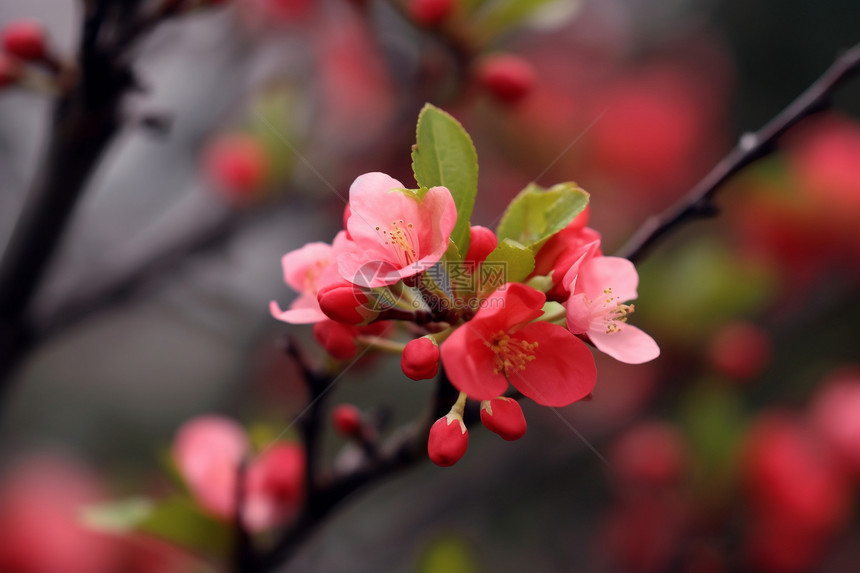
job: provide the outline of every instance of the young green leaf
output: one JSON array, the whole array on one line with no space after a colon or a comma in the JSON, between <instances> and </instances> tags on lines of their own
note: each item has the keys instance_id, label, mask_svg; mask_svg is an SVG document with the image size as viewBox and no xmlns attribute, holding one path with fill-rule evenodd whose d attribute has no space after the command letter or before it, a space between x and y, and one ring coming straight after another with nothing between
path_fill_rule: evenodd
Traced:
<instances>
[{"instance_id":1,"label":"young green leaf","mask_svg":"<svg viewBox=\"0 0 860 573\"><path fill-rule=\"evenodd\" d=\"M512 200L497 229L497 235L500 240L511 239L536 250L553 235L563 229L578 215L584 210L588 203L589 195L574 183L564 183L545 189L532 182Z\"/></svg>"},{"instance_id":2,"label":"young green leaf","mask_svg":"<svg viewBox=\"0 0 860 573\"><path fill-rule=\"evenodd\" d=\"M417 128L417 140L412 152L412 165L415 178L420 186L426 188L437 186L443 186L449 189L454 199L457 211L457 221L451 236L460 253L468 252L470 233L470 219L477 191L478 171L477 155L471 139L460 123L451 116L437 107L427 104L420 113Z\"/></svg>"},{"instance_id":3,"label":"young green leaf","mask_svg":"<svg viewBox=\"0 0 860 573\"><path fill-rule=\"evenodd\" d=\"M491 292L506 282L520 282L534 270L535 262L533 251L529 248L513 240L506 238L488 255L481 267L479 292L486 293Z\"/></svg>"}]
</instances>

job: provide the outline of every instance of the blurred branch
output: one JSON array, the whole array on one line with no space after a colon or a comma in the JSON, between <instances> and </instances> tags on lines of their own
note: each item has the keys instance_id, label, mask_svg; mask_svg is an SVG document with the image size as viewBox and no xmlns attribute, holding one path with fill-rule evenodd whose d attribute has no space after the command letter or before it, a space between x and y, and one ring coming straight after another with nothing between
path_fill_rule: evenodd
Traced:
<instances>
[{"instance_id":1,"label":"blurred branch","mask_svg":"<svg viewBox=\"0 0 860 573\"><path fill-rule=\"evenodd\" d=\"M121 103L124 95L138 85L133 70L125 60L122 40L136 22L138 2L115 3L107 0L94 0L85 4L85 12L74 81L61 92L55 103L46 153L0 262L0 392L4 390L17 366L34 344L30 334L29 315L31 304L81 196L102 155L122 127Z\"/></svg>"},{"instance_id":2,"label":"blurred branch","mask_svg":"<svg viewBox=\"0 0 860 573\"><path fill-rule=\"evenodd\" d=\"M757 132L744 134L734 149L722 160L684 197L676 204L661 214L648 218L632 237L616 254L635 262L648 252L655 242L683 223L696 219L714 216L719 211L712 201L717 192L728 179L747 166L775 151L778 138L802 120L830 106L833 94L845 81L860 71L860 43L837 58L824 74L787 107Z\"/></svg>"},{"instance_id":3,"label":"blurred branch","mask_svg":"<svg viewBox=\"0 0 860 573\"><path fill-rule=\"evenodd\" d=\"M446 414L459 394L441 370L437 379L436 392L425 416L395 431L391 437L377 447L373 456L366 455L361 465L351 470L340 473L325 473L318 469L313 469L309 460L307 495L301 513L270 549L257 555L255 572L266 573L278 570L290 559L305 540L312 535L330 513L348 496L367 485L378 482L395 473L413 466L427 459L426 446L431 426L439 418ZM311 407L303 422L307 450L309 437L317 441L321 428L318 407ZM303 360L300 365L304 372L309 372ZM311 429L316 435L307 435ZM309 399L314 400L314 390ZM318 382L310 382L311 387Z\"/></svg>"}]
</instances>

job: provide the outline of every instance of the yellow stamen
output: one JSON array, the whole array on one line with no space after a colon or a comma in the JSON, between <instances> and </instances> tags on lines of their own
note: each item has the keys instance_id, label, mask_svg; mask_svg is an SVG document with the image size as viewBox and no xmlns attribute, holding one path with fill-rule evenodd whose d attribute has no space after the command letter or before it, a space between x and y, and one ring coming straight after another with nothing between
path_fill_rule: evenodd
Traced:
<instances>
[{"instance_id":1,"label":"yellow stamen","mask_svg":"<svg viewBox=\"0 0 860 573\"><path fill-rule=\"evenodd\" d=\"M524 370L529 362L535 359L534 353L538 346L538 342L534 342L513 338L507 333L499 330L493 337L491 341L484 343L495 353L494 364L494 373L507 375L512 372Z\"/></svg>"}]
</instances>

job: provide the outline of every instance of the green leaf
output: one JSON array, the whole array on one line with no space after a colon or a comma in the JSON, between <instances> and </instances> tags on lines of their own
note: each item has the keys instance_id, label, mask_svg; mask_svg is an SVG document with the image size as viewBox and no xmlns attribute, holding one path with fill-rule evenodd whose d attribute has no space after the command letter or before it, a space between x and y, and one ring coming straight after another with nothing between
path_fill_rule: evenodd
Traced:
<instances>
[{"instance_id":1,"label":"green leaf","mask_svg":"<svg viewBox=\"0 0 860 573\"><path fill-rule=\"evenodd\" d=\"M155 505L153 501L142 497L131 498L84 507L81 511L80 516L81 522L87 527L97 531L116 534L134 531L153 513Z\"/></svg>"},{"instance_id":2,"label":"green leaf","mask_svg":"<svg viewBox=\"0 0 860 573\"><path fill-rule=\"evenodd\" d=\"M504 239L487 257L480 267L479 286L479 292L484 293L491 292L506 282L520 282L534 270L535 262L533 251L529 248L511 239Z\"/></svg>"},{"instance_id":3,"label":"green leaf","mask_svg":"<svg viewBox=\"0 0 860 573\"><path fill-rule=\"evenodd\" d=\"M560 23L566 21L574 16L582 6L581 0L498 0L485 4L479 11L477 20L475 24L478 34L486 40L492 39L506 32L515 27L534 21Z\"/></svg>"},{"instance_id":4,"label":"green leaf","mask_svg":"<svg viewBox=\"0 0 860 573\"><path fill-rule=\"evenodd\" d=\"M412 152L412 166L415 178L421 187L443 186L449 189L454 199L457 211L457 221L451 236L460 253L467 253L469 244L470 232L470 219L477 191L478 171L477 155L472 140L460 123L449 114L427 103L419 115L417 129L417 140Z\"/></svg>"},{"instance_id":5,"label":"green leaf","mask_svg":"<svg viewBox=\"0 0 860 573\"><path fill-rule=\"evenodd\" d=\"M501 220L496 232L499 239L511 239L536 250L553 235L565 228L570 222L586 208L590 195L573 183L564 183L545 189L532 182L513 199Z\"/></svg>"},{"instance_id":6,"label":"green leaf","mask_svg":"<svg viewBox=\"0 0 860 573\"><path fill-rule=\"evenodd\" d=\"M139 524L138 530L161 538L194 551L201 551L217 557L225 557L232 549L232 534L230 525L202 513L189 497L177 496L163 501L153 507L152 511Z\"/></svg>"}]
</instances>

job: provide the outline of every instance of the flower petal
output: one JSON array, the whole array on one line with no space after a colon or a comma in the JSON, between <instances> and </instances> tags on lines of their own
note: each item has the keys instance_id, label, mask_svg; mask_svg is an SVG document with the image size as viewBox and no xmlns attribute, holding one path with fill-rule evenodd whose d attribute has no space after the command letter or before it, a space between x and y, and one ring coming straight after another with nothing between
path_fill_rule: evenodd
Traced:
<instances>
[{"instance_id":1,"label":"flower petal","mask_svg":"<svg viewBox=\"0 0 860 573\"><path fill-rule=\"evenodd\" d=\"M288 310L285 311L281 309L276 301L270 301L270 313L275 319L292 324L311 324L327 318L320 308L316 296L306 295L302 295L293 301Z\"/></svg>"},{"instance_id":2,"label":"flower petal","mask_svg":"<svg viewBox=\"0 0 860 573\"><path fill-rule=\"evenodd\" d=\"M544 322L537 322L525 326L516 333L517 338L539 343L534 353L535 359L529 362L524 370L512 372L509 376L511 384L526 396L542 405L554 407L566 406L587 396L592 390L596 381L596 368L592 354L585 344L563 327Z\"/></svg>"},{"instance_id":3,"label":"flower petal","mask_svg":"<svg viewBox=\"0 0 860 573\"><path fill-rule=\"evenodd\" d=\"M443 366L450 381L454 387L476 400L488 400L496 397L507 391L508 383L503 374L494 374L495 353L486 345L486 339L468 323L457 329L440 347Z\"/></svg>"},{"instance_id":4,"label":"flower petal","mask_svg":"<svg viewBox=\"0 0 860 573\"><path fill-rule=\"evenodd\" d=\"M587 332L591 325L591 308L584 293L571 295L565 303L566 311L567 327L573 334L581 334Z\"/></svg>"},{"instance_id":5,"label":"flower petal","mask_svg":"<svg viewBox=\"0 0 860 573\"><path fill-rule=\"evenodd\" d=\"M282 264L285 282L292 288L301 294L313 291L315 279L323 269L331 263L333 258L333 250L331 245L323 242L312 242L286 254L282 258Z\"/></svg>"},{"instance_id":6,"label":"flower petal","mask_svg":"<svg viewBox=\"0 0 860 573\"><path fill-rule=\"evenodd\" d=\"M585 262L580 266L574 292L579 293L584 293L593 300L605 297L604 289L612 288L612 296L617 297L618 303L637 299L638 274L633 263L626 259L618 257L603 256L593 258Z\"/></svg>"},{"instance_id":7,"label":"flower petal","mask_svg":"<svg viewBox=\"0 0 860 573\"><path fill-rule=\"evenodd\" d=\"M506 283L491 294L483 301L471 324L477 326L486 338L500 330L507 332L512 328L529 322L541 316L546 297L542 292L521 283Z\"/></svg>"},{"instance_id":8,"label":"flower petal","mask_svg":"<svg viewBox=\"0 0 860 573\"><path fill-rule=\"evenodd\" d=\"M658 358L660 350L657 344L651 336L634 326L626 324L618 324L618 330L610 333L600 330L593 330L589 332L589 338L598 349L619 361L630 364L640 364Z\"/></svg>"}]
</instances>

